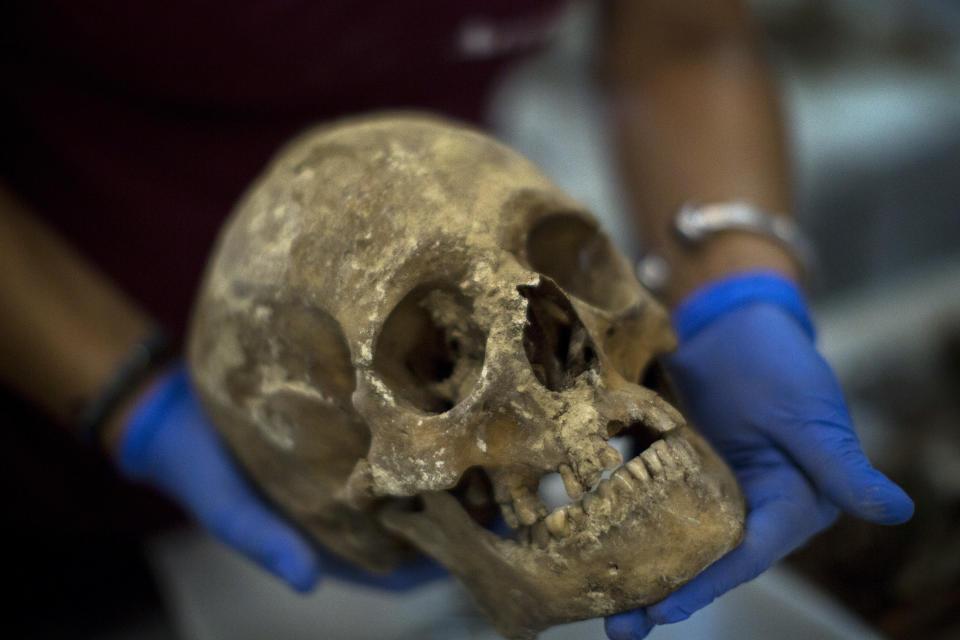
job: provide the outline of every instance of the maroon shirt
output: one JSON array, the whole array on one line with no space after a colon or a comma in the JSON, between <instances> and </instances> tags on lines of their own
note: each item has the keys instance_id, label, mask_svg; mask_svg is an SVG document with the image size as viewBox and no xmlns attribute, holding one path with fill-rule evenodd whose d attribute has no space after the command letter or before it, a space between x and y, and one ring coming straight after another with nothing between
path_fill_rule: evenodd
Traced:
<instances>
[{"instance_id":1,"label":"maroon shirt","mask_svg":"<svg viewBox=\"0 0 960 640\"><path fill-rule=\"evenodd\" d=\"M199 278L217 229L244 188L284 141L308 124L377 108L424 108L475 121L480 118L485 95L505 64L543 43L555 26L562 0L330 0L273 0L222 2L207 0L147 0L129 3L112 0L10 0L0 24L0 177L175 334L182 332ZM30 409L0 391L5 424L23 428L0 429L0 484L18 489L6 493L5 512L21 527L106 531L135 527L144 501L114 483L102 459L78 454L72 441L60 431L41 427Z\"/></svg>"},{"instance_id":2,"label":"maroon shirt","mask_svg":"<svg viewBox=\"0 0 960 640\"><path fill-rule=\"evenodd\" d=\"M23 0L15 3L0 31L3 40L2 173L4 179L173 332L181 331L214 233L236 199L282 142L310 123L378 108L424 108L475 121L480 118L486 93L507 62L543 43L555 26L562 0L377 0L272 0L229 2L202 0L157 0L129 3L101 0L87 2Z\"/></svg>"}]
</instances>

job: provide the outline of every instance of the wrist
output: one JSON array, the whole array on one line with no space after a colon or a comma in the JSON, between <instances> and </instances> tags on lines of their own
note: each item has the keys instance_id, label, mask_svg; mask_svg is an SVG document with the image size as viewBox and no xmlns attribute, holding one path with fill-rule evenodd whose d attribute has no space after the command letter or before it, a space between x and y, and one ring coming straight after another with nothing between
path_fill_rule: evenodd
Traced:
<instances>
[{"instance_id":1,"label":"wrist","mask_svg":"<svg viewBox=\"0 0 960 640\"><path fill-rule=\"evenodd\" d=\"M99 448L106 447L108 451L119 436L127 415L145 388L167 361L168 343L163 331L155 327L144 337L130 346L124 357L120 358L95 392L86 401L77 415L79 436L89 445Z\"/></svg>"},{"instance_id":2,"label":"wrist","mask_svg":"<svg viewBox=\"0 0 960 640\"><path fill-rule=\"evenodd\" d=\"M815 337L815 330L802 294L795 282L779 273L767 270L754 270L740 273L730 274L700 287L683 299L673 311L673 324L681 343L688 341L720 317L735 310L759 304L769 304L779 307L795 320L812 341Z\"/></svg>"},{"instance_id":3,"label":"wrist","mask_svg":"<svg viewBox=\"0 0 960 640\"><path fill-rule=\"evenodd\" d=\"M121 449L130 429L134 416L147 399L155 393L158 386L167 372L166 368L153 371L133 389L126 399L121 403L105 422L98 445L114 458L119 458Z\"/></svg>"},{"instance_id":4,"label":"wrist","mask_svg":"<svg viewBox=\"0 0 960 640\"><path fill-rule=\"evenodd\" d=\"M676 241L662 248L662 254L671 266L670 282L665 291L666 301L669 307L674 308L698 290L716 281L738 274L753 272L764 272L777 275L798 287L802 277L802 270L796 259L786 248L772 240L752 233L740 231L731 231L712 238L701 246L691 247L681 247Z\"/></svg>"}]
</instances>

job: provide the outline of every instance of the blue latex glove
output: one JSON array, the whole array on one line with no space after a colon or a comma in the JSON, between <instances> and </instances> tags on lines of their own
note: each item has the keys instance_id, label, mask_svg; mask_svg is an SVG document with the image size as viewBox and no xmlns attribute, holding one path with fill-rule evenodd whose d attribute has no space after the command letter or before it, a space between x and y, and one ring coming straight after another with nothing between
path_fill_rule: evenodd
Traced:
<instances>
[{"instance_id":1,"label":"blue latex glove","mask_svg":"<svg viewBox=\"0 0 960 640\"><path fill-rule=\"evenodd\" d=\"M180 504L214 535L286 582L297 591L307 592L317 584L322 568L332 575L354 582L391 589L405 589L443 575L443 570L434 563L422 559L386 575L376 575L363 571L309 543L305 537L270 509L249 487L203 413L190 385L185 367L177 366L162 376L145 394L133 411L117 453L121 470L129 477L152 485Z\"/></svg>"},{"instance_id":2,"label":"blue latex glove","mask_svg":"<svg viewBox=\"0 0 960 640\"><path fill-rule=\"evenodd\" d=\"M631 640L645 637L654 626L683 620L728 590L755 577L833 522L840 511L878 524L898 524L910 519L914 506L908 495L868 463L853 428L840 388L828 364L815 349L813 329L800 293L790 281L769 273L749 273L722 279L692 294L673 314L681 345L667 362L692 420L732 468L749 503L743 543L683 587L653 606L607 618L606 631L611 640Z\"/></svg>"}]
</instances>

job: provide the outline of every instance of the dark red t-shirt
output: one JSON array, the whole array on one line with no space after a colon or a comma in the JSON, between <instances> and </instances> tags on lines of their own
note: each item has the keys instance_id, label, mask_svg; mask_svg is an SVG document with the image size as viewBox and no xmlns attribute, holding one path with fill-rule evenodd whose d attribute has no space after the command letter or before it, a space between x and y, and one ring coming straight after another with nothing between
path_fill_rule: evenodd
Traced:
<instances>
[{"instance_id":1,"label":"dark red t-shirt","mask_svg":"<svg viewBox=\"0 0 960 640\"><path fill-rule=\"evenodd\" d=\"M374 109L421 107L477 122L491 83L509 61L542 45L556 26L563 0L237 0L147 0L129 3L112 0L12 0L4 4L0 40L0 177L175 335L183 330L197 283L217 229L242 191L286 139L308 124ZM0 484L17 489L6 493L5 512L24 530L105 531L135 527L144 500L117 487L99 458L81 455L66 435L38 424L26 406L0 389L0 403L5 423L17 428L0 430Z\"/></svg>"},{"instance_id":2,"label":"dark red t-shirt","mask_svg":"<svg viewBox=\"0 0 960 640\"><path fill-rule=\"evenodd\" d=\"M90 2L24 0L12 3L0 32L3 41L2 177L171 330L180 332L215 231L241 192L282 142L310 123L374 109L421 107L474 121L480 118L486 92L506 63L542 44L556 25L562 0L331 0L271 0L227 2L204 0L153 0L131 3L97 0Z\"/></svg>"}]
</instances>

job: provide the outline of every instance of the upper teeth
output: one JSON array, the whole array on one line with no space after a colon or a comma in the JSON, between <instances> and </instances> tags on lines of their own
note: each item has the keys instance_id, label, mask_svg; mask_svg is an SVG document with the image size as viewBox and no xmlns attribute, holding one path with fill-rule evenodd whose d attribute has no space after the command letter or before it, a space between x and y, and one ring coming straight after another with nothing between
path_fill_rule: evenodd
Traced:
<instances>
[{"instance_id":1,"label":"upper teeth","mask_svg":"<svg viewBox=\"0 0 960 640\"><path fill-rule=\"evenodd\" d=\"M562 478L565 490L572 500L577 500L582 496L583 492L582 485L572 469L568 464L561 464L558 470Z\"/></svg>"},{"instance_id":2,"label":"upper teeth","mask_svg":"<svg viewBox=\"0 0 960 640\"><path fill-rule=\"evenodd\" d=\"M547 515L546 507L538 497L526 488L520 487L513 490L512 493L514 508L519 521L524 525L532 525L542 517Z\"/></svg>"},{"instance_id":3,"label":"upper teeth","mask_svg":"<svg viewBox=\"0 0 960 640\"><path fill-rule=\"evenodd\" d=\"M643 452L615 470L609 479L601 480L594 491L586 493L576 502L558 508L549 513L541 500L529 491L515 491L513 505L503 505L506 519L517 524L532 525L529 531L533 541L539 546L545 547L551 538L562 539L583 528L588 518L596 518L603 514L612 514L631 507L630 499L650 486L662 481L682 478L685 471L697 467L697 456L690 445L684 438L669 438L656 441ZM580 492L570 490L572 485L579 490L581 486L570 467L564 463L558 470L571 497Z\"/></svg>"}]
</instances>

